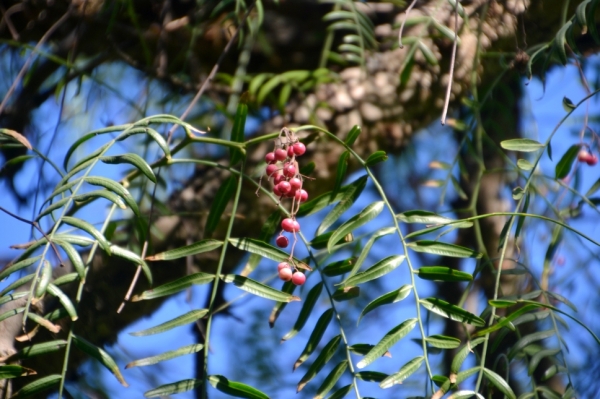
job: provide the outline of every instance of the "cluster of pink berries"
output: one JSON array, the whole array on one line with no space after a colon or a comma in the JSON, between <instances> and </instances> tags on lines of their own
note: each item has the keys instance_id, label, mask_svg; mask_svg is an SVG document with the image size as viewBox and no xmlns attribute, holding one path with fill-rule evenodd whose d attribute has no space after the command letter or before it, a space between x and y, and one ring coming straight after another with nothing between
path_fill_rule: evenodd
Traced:
<instances>
[{"instance_id":1,"label":"cluster of pink berries","mask_svg":"<svg viewBox=\"0 0 600 399\"><path fill-rule=\"evenodd\" d=\"M595 155L590 153L584 149L582 149L578 154L578 158L579 162L584 162L591 166L596 165L598 162L598 157Z\"/></svg>"},{"instance_id":2,"label":"cluster of pink berries","mask_svg":"<svg viewBox=\"0 0 600 399\"><path fill-rule=\"evenodd\" d=\"M276 240L276 245L281 248L288 248L289 240L283 232L292 233L294 238L290 255L290 263L286 262L280 263L278 268L280 280L291 281L296 285L304 284L306 277L302 272L298 271L293 262L293 251L297 240L296 233L300 231L300 225L295 217L301 203L308 199L308 193L303 188L303 177L300 173L296 157L301 156L306 152L306 146L300 142L292 131L284 127L281 131L273 151L266 154L265 159L267 164L266 175L273 185L272 190L280 201L287 198L292 200L290 216L284 219L281 224L282 230ZM297 270L292 272L292 267Z\"/></svg>"}]
</instances>

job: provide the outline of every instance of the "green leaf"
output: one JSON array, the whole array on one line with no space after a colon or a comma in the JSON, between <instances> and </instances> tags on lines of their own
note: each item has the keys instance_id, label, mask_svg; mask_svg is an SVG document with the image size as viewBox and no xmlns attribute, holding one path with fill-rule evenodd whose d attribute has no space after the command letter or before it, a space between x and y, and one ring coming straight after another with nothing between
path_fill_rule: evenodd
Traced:
<instances>
[{"instance_id":1,"label":"green leaf","mask_svg":"<svg viewBox=\"0 0 600 399\"><path fill-rule=\"evenodd\" d=\"M97 360L107 369L111 372L124 387L128 387L128 385L121 373L117 365L110 355L101 348L94 345L88 341L78 335L72 334L73 341L76 346L81 350L93 358Z\"/></svg>"},{"instance_id":2,"label":"green leaf","mask_svg":"<svg viewBox=\"0 0 600 399\"><path fill-rule=\"evenodd\" d=\"M178 259L184 257L195 255L201 253L208 252L221 247L224 243L222 241L213 239L205 239L196 242L192 244L174 249L150 256L146 257L146 260L150 261L171 260Z\"/></svg>"},{"instance_id":3,"label":"green leaf","mask_svg":"<svg viewBox=\"0 0 600 399\"><path fill-rule=\"evenodd\" d=\"M141 217L141 215L137 203L127 189L120 184L110 179L104 177L92 176L87 176L82 179L88 183L92 185L99 186L103 187L112 192L116 194L123 199L128 206L134 213L137 217Z\"/></svg>"},{"instance_id":4,"label":"green leaf","mask_svg":"<svg viewBox=\"0 0 600 399\"><path fill-rule=\"evenodd\" d=\"M67 216L63 216L60 220L64 223L80 229L86 232L92 236L98 243L101 248L110 256L110 244L104 236L104 235L91 224L81 219L73 217Z\"/></svg>"},{"instance_id":5,"label":"green leaf","mask_svg":"<svg viewBox=\"0 0 600 399\"><path fill-rule=\"evenodd\" d=\"M326 377L321 385L317 390L316 397L315 395L314 399L320 399L324 398L327 393L332 389L348 367L348 360L343 360L335 367L332 370Z\"/></svg>"},{"instance_id":6,"label":"green leaf","mask_svg":"<svg viewBox=\"0 0 600 399\"><path fill-rule=\"evenodd\" d=\"M357 198L364 188L368 179L368 175L364 175L353 182L346 186L342 187L337 195L332 200L330 191L321 195L302 204L301 205L296 215L298 217L306 216L319 211L334 202L339 201L351 194L345 195L349 191L359 192L357 194L353 194Z\"/></svg>"},{"instance_id":7,"label":"green leaf","mask_svg":"<svg viewBox=\"0 0 600 399\"><path fill-rule=\"evenodd\" d=\"M443 335L431 335L433 336L426 337L425 340L428 344L435 348L444 349L454 349L460 346L461 340L457 338Z\"/></svg>"},{"instance_id":8,"label":"green leaf","mask_svg":"<svg viewBox=\"0 0 600 399\"><path fill-rule=\"evenodd\" d=\"M35 276L35 274L31 274L24 276L13 282L4 288L0 293L0 297L5 295L7 293L18 288L32 280Z\"/></svg>"},{"instance_id":9,"label":"green leaf","mask_svg":"<svg viewBox=\"0 0 600 399\"><path fill-rule=\"evenodd\" d=\"M365 162L365 167L371 166L378 163L386 161L388 157L385 151L376 151L369 156Z\"/></svg>"},{"instance_id":10,"label":"green leaf","mask_svg":"<svg viewBox=\"0 0 600 399\"><path fill-rule=\"evenodd\" d=\"M204 348L204 344L192 344L180 348L175 350L165 352L155 356L148 357L131 362L126 365L125 369L136 367L146 366L156 364L163 361L172 359L181 356L196 353Z\"/></svg>"},{"instance_id":11,"label":"green leaf","mask_svg":"<svg viewBox=\"0 0 600 399\"><path fill-rule=\"evenodd\" d=\"M323 335L332 319L333 315L333 309L331 308L323 312L316 324L306 344L304 349L299 357L295 363L293 368L294 370L306 361L314 351L317 347Z\"/></svg>"},{"instance_id":12,"label":"green leaf","mask_svg":"<svg viewBox=\"0 0 600 399\"><path fill-rule=\"evenodd\" d=\"M20 350L6 359L6 363L7 362L14 359L22 359L29 358L44 354L51 353L55 352L64 348L67 344L67 340L55 340L52 341L36 344L31 345Z\"/></svg>"},{"instance_id":13,"label":"green leaf","mask_svg":"<svg viewBox=\"0 0 600 399\"><path fill-rule=\"evenodd\" d=\"M144 330L129 333L130 335L135 336L145 336L157 334L167 331L180 326L189 324L193 323L202 318L208 313L208 309L196 309L185 313L166 322L160 324L154 327L149 328Z\"/></svg>"},{"instance_id":14,"label":"green leaf","mask_svg":"<svg viewBox=\"0 0 600 399\"><path fill-rule=\"evenodd\" d=\"M375 382L379 383L387 378L389 375L381 372L373 371L363 371L355 373L355 377L357 378L367 382Z\"/></svg>"},{"instance_id":15,"label":"green leaf","mask_svg":"<svg viewBox=\"0 0 600 399\"><path fill-rule=\"evenodd\" d=\"M75 307L67 295L62 292L57 286L53 284L49 284L47 287L47 292L53 296L59 299L60 302L63 306L69 315L72 321L77 321L78 317Z\"/></svg>"},{"instance_id":16,"label":"green leaf","mask_svg":"<svg viewBox=\"0 0 600 399\"><path fill-rule=\"evenodd\" d=\"M322 273L326 276L331 277L341 275L346 273L352 270L353 266L356 261L356 257L352 257L347 259L339 261L334 262L329 264L322 269Z\"/></svg>"},{"instance_id":17,"label":"green leaf","mask_svg":"<svg viewBox=\"0 0 600 399\"><path fill-rule=\"evenodd\" d=\"M446 225L455 222L455 220L442 216L432 212L420 210L414 210L401 213L395 216L400 220L405 223L416 223L432 225ZM472 222L464 222L470 225L463 227L468 227L472 226Z\"/></svg>"},{"instance_id":18,"label":"green leaf","mask_svg":"<svg viewBox=\"0 0 600 399\"><path fill-rule=\"evenodd\" d=\"M45 391L59 384L62 378L61 375L50 375L36 380L26 385L22 388L16 393L9 398L14 399L18 399L30 397L34 396L41 392Z\"/></svg>"},{"instance_id":19,"label":"green leaf","mask_svg":"<svg viewBox=\"0 0 600 399\"><path fill-rule=\"evenodd\" d=\"M245 133L245 127L246 119L248 111L247 101L248 97L248 93L244 93L240 98L237 108L232 128L231 137L231 141L234 142L240 143L244 141ZM230 165L233 166L237 164L242 158L244 154L239 148L230 147L230 154L231 160Z\"/></svg>"},{"instance_id":20,"label":"green leaf","mask_svg":"<svg viewBox=\"0 0 600 399\"><path fill-rule=\"evenodd\" d=\"M341 284L346 287L353 286L376 279L387 274L399 266L404 261L405 257L404 255L393 255L382 260L363 272L358 273L339 284Z\"/></svg>"},{"instance_id":21,"label":"green leaf","mask_svg":"<svg viewBox=\"0 0 600 399\"><path fill-rule=\"evenodd\" d=\"M130 164L134 166L150 180L154 183L157 183L156 177L151 167L146 162L143 158L138 155L134 153L128 153L123 155L111 156L103 156L99 158L103 163L110 164L121 164L125 163Z\"/></svg>"},{"instance_id":22,"label":"green leaf","mask_svg":"<svg viewBox=\"0 0 600 399\"><path fill-rule=\"evenodd\" d=\"M404 364L398 372L391 375L384 380L380 383L380 387L384 389L389 388L396 384L402 384L402 382L420 368L421 365L424 360L424 356L419 356Z\"/></svg>"},{"instance_id":23,"label":"green leaf","mask_svg":"<svg viewBox=\"0 0 600 399\"><path fill-rule=\"evenodd\" d=\"M533 169L534 165L529 162L528 160L524 159L518 159L517 163L517 167L522 170L527 171L529 171Z\"/></svg>"},{"instance_id":24,"label":"green leaf","mask_svg":"<svg viewBox=\"0 0 600 399\"><path fill-rule=\"evenodd\" d=\"M428 298L420 300L420 303L427 309L444 317L457 321L481 327L485 326L485 321L479 317L461 308L440 299L434 298Z\"/></svg>"},{"instance_id":25,"label":"green leaf","mask_svg":"<svg viewBox=\"0 0 600 399\"><path fill-rule=\"evenodd\" d=\"M232 283L239 288L254 295L280 302L300 301L300 298L284 292L280 291L251 279L243 276L231 274L221 276L221 278L225 283Z\"/></svg>"},{"instance_id":26,"label":"green leaf","mask_svg":"<svg viewBox=\"0 0 600 399\"><path fill-rule=\"evenodd\" d=\"M124 210L128 208L122 198L118 195L110 191L106 190L94 190L89 192L88 192L74 196L72 198L76 205L81 207L93 201L98 198L104 198L110 201L115 204L120 208ZM52 207L48 207L40 216L48 211Z\"/></svg>"},{"instance_id":27,"label":"green leaf","mask_svg":"<svg viewBox=\"0 0 600 399\"><path fill-rule=\"evenodd\" d=\"M55 238L54 243L61 247L65 251L75 270L78 273L79 277L83 279L85 275L85 266L83 261L78 251L67 241Z\"/></svg>"},{"instance_id":28,"label":"green leaf","mask_svg":"<svg viewBox=\"0 0 600 399\"><path fill-rule=\"evenodd\" d=\"M323 285L322 281L311 288L304 302L301 310L299 314L298 318L291 331L290 331L282 338L282 342L290 339L297 335L298 332L303 328L315 305L322 291Z\"/></svg>"},{"instance_id":29,"label":"green leaf","mask_svg":"<svg viewBox=\"0 0 600 399\"><path fill-rule=\"evenodd\" d=\"M165 384L144 393L144 396L148 398L157 397L162 397L173 394L190 391L202 385L203 385L203 379L186 379L173 383Z\"/></svg>"},{"instance_id":30,"label":"green leaf","mask_svg":"<svg viewBox=\"0 0 600 399\"><path fill-rule=\"evenodd\" d=\"M557 51L559 59L563 65L567 65L567 57L565 47L565 42L567 30L569 29L572 24L572 21L567 21L558 31L555 36L554 46ZM563 102L564 105L564 99Z\"/></svg>"},{"instance_id":31,"label":"green leaf","mask_svg":"<svg viewBox=\"0 0 600 399\"><path fill-rule=\"evenodd\" d=\"M352 352L353 353L364 356L372 350L375 346L375 345L366 344L362 344L358 343L360 344L355 344L348 347L348 350ZM382 356L383 357L387 357L391 358L392 357L390 352L386 351Z\"/></svg>"},{"instance_id":32,"label":"green leaf","mask_svg":"<svg viewBox=\"0 0 600 399\"><path fill-rule=\"evenodd\" d=\"M414 242L408 243L407 246L414 251L443 256L462 258L481 258L482 254L468 248L452 244L428 240L421 240Z\"/></svg>"},{"instance_id":33,"label":"green leaf","mask_svg":"<svg viewBox=\"0 0 600 399\"><path fill-rule=\"evenodd\" d=\"M413 318L407 320L390 330L367 354L357 365L358 368L362 369L380 357L392 347L396 343L413 329L417 322L417 318Z\"/></svg>"},{"instance_id":34,"label":"green leaf","mask_svg":"<svg viewBox=\"0 0 600 399\"><path fill-rule=\"evenodd\" d=\"M42 256L41 255L30 258L27 258L19 261L9 266L4 268L0 273L0 281L6 277L17 271L30 266L42 258Z\"/></svg>"},{"instance_id":35,"label":"green leaf","mask_svg":"<svg viewBox=\"0 0 600 399\"><path fill-rule=\"evenodd\" d=\"M221 185L218 190L212 203L205 227L205 236L211 236L220 221L222 215L226 208L228 203L235 193L237 185L237 178L234 176L229 176Z\"/></svg>"},{"instance_id":36,"label":"green leaf","mask_svg":"<svg viewBox=\"0 0 600 399\"><path fill-rule=\"evenodd\" d=\"M421 41L419 39L416 43L418 47L428 63L433 66L438 65L438 61L437 58L431 49Z\"/></svg>"},{"instance_id":37,"label":"green leaf","mask_svg":"<svg viewBox=\"0 0 600 399\"><path fill-rule=\"evenodd\" d=\"M357 298L360 294L360 287L339 287L332 295L332 299L338 302L346 301Z\"/></svg>"},{"instance_id":38,"label":"green leaf","mask_svg":"<svg viewBox=\"0 0 600 399\"><path fill-rule=\"evenodd\" d=\"M255 254L280 262L289 262L290 258L289 254L265 242L250 238L230 238L229 243L238 249ZM293 258L293 262L298 268L306 270L312 270L306 263L302 262L296 258Z\"/></svg>"},{"instance_id":39,"label":"green leaf","mask_svg":"<svg viewBox=\"0 0 600 399\"><path fill-rule=\"evenodd\" d=\"M140 256L129 250L119 247L115 245L110 246L112 256L116 256L127 260L139 266L141 266L148 281L152 285L153 280L152 278L152 274L149 267L144 260L142 260Z\"/></svg>"},{"instance_id":40,"label":"green leaf","mask_svg":"<svg viewBox=\"0 0 600 399\"><path fill-rule=\"evenodd\" d=\"M349 384L339 389L327 398L328 399L341 399L345 397L351 390L353 388L353 384Z\"/></svg>"},{"instance_id":41,"label":"green leaf","mask_svg":"<svg viewBox=\"0 0 600 399\"><path fill-rule=\"evenodd\" d=\"M346 146L347 144L350 148L352 146L360 134L361 132L361 127L358 125L354 125L347 135L346 139L345 140Z\"/></svg>"},{"instance_id":42,"label":"green leaf","mask_svg":"<svg viewBox=\"0 0 600 399\"><path fill-rule=\"evenodd\" d=\"M345 190L342 195L339 202L323 219L316 233L317 236L321 235L324 231L336 222L356 201L366 186L367 178L363 179L358 179L355 183L359 184L352 184L349 189ZM332 194L331 203L337 198L337 194L332 191L331 196ZM338 192L342 192L339 189Z\"/></svg>"},{"instance_id":43,"label":"green leaf","mask_svg":"<svg viewBox=\"0 0 600 399\"><path fill-rule=\"evenodd\" d=\"M507 382L500 376L496 373L491 370L484 368L483 373L490 382L501 392L510 399L516 399L516 396Z\"/></svg>"},{"instance_id":44,"label":"green leaf","mask_svg":"<svg viewBox=\"0 0 600 399\"><path fill-rule=\"evenodd\" d=\"M0 380L20 377L24 376L28 376L37 374L37 372L32 369L17 365L0 365Z\"/></svg>"},{"instance_id":45,"label":"green leaf","mask_svg":"<svg viewBox=\"0 0 600 399\"><path fill-rule=\"evenodd\" d=\"M328 342L322 350L319 355L315 360L306 373L301 379L297 387L297 392L300 392L309 381L312 380L327 363L335 353L337 350L341 339L341 335L337 335Z\"/></svg>"},{"instance_id":46,"label":"green leaf","mask_svg":"<svg viewBox=\"0 0 600 399\"><path fill-rule=\"evenodd\" d=\"M485 399L482 395L474 391L465 390L461 390L455 392L446 399L470 399L474 397L478 399Z\"/></svg>"},{"instance_id":47,"label":"green leaf","mask_svg":"<svg viewBox=\"0 0 600 399\"><path fill-rule=\"evenodd\" d=\"M275 233L279 228L282 218L281 212L279 210L275 210L267 219L263 225L260 233L258 238L260 242L261 241L266 242L270 240ZM248 276L257 266L262 258L262 256L255 254L251 254L244 268L240 274L244 276Z\"/></svg>"},{"instance_id":48,"label":"green leaf","mask_svg":"<svg viewBox=\"0 0 600 399\"><path fill-rule=\"evenodd\" d=\"M344 151L340 157L337 164L337 168L336 177L333 188L331 194L332 199L335 198L341 187L343 181L345 177L348 164L349 151ZM315 235L320 235L338 219L336 217L334 221L326 217L319 226Z\"/></svg>"},{"instance_id":49,"label":"green leaf","mask_svg":"<svg viewBox=\"0 0 600 399\"><path fill-rule=\"evenodd\" d=\"M38 298L42 297L45 293L49 283L52 276L52 266L48 260L44 260L41 264L41 271L39 275L38 283L35 290L35 297Z\"/></svg>"},{"instance_id":50,"label":"green leaf","mask_svg":"<svg viewBox=\"0 0 600 399\"><path fill-rule=\"evenodd\" d=\"M339 240L341 238L345 236L361 226L367 223L379 215L383 209L384 205L384 201L378 201L369 205L358 214L351 218L336 229L330 238L328 244L328 252L331 252L333 247Z\"/></svg>"},{"instance_id":51,"label":"green leaf","mask_svg":"<svg viewBox=\"0 0 600 399\"><path fill-rule=\"evenodd\" d=\"M311 241L309 243L310 246L315 249L323 249L327 247L327 244L333 232L327 232L316 237ZM335 244L336 246L345 244L352 241L353 237L351 234L342 238Z\"/></svg>"},{"instance_id":52,"label":"green leaf","mask_svg":"<svg viewBox=\"0 0 600 399\"><path fill-rule=\"evenodd\" d=\"M530 334L524 336L517 341L513 346L507 355L510 360L514 358L517 354L519 352L524 348L528 346L534 342L546 339L555 335L555 331L551 328L550 330L540 331Z\"/></svg>"},{"instance_id":53,"label":"green leaf","mask_svg":"<svg viewBox=\"0 0 600 399\"><path fill-rule=\"evenodd\" d=\"M171 295L186 289L194 285L201 285L209 283L213 281L215 277L214 275L206 273L200 272L185 276L173 281L146 291L139 295L135 295L131 300L133 302L137 302L137 301L153 299L166 296Z\"/></svg>"},{"instance_id":54,"label":"green leaf","mask_svg":"<svg viewBox=\"0 0 600 399\"><path fill-rule=\"evenodd\" d=\"M417 269L417 274L419 278L427 280L440 281L452 282L463 281L472 281L473 277L471 274L447 267L441 266L425 266Z\"/></svg>"},{"instance_id":55,"label":"green leaf","mask_svg":"<svg viewBox=\"0 0 600 399\"><path fill-rule=\"evenodd\" d=\"M520 308L506 317L502 317L499 322L485 329L476 332L473 336L482 336L490 333L497 330L501 329L502 327L509 326L512 322L514 320L520 316L532 310L537 308L538 306L532 304L528 304Z\"/></svg>"},{"instance_id":56,"label":"green leaf","mask_svg":"<svg viewBox=\"0 0 600 399\"><path fill-rule=\"evenodd\" d=\"M569 148L561 158L557 164L555 168L555 179L562 179L566 177L569 173L575 160L577 157L580 150L580 145L571 145Z\"/></svg>"},{"instance_id":57,"label":"green leaf","mask_svg":"<svg viewBox=\"0 0 600 399\"><path fill-rule=\"evenodd\" d=\"M533 354L529 362L528 369L528 375L531 376L537 368L541 360L545 357L554 357L562 351L559 349L542 349Z\"/></svg>"},{"instance_id":58,"label":"green leaf","mask_svg":"<svg viewBox=\"0 0 600 399\"><path fill-rule=\"evenodd\" d=\"M398 302L406 298L410 293L412 289L412 285L404 285L398 289L385 294L375 299L368 304L366 306L362 311L358 319L357 324L360 323L361 319L368 313L377 308L381 306Z\"/></svg>"},{"instance_id":59,"label":"green leaf","mask_svg":"<svg viewBox=\"0 0 600 399\"><path fill-rule=\"evenodd\" d=\"M230 396L231 396L249 399L269 399L269 397L261 391L255 388L243 383L229 380L225 377L220 375L210 375L207 379L212 386L218 390Z\"/></svg>"},{"instance_id":60,"label":"green leaf","mask_svg":"<svg viewBox=\"0 0 600 399\"><path fill-rule=\"evenodd\" d=\"M525 139L515 139L505 140L500 143L501 147L505 149L510 151L525 152L531 152L536 151L542 148L544 146L536 140L529 139Z\"/></svg>"},{"instance_id":61,"label":"green leaf","mask_svg":"<svg viewBox=\"0 0 600 399\"><path fill-rule=\"evenodd\" d=\"M269 324L270 328L273 328L274 324L281 313L285 308L287 306L287 302L277 302L274 306L271 312L269 319ZM292 294L297 287L290 281L288 281L283 283L281 291L290 294Z\"/></svg>"}]
</instances>

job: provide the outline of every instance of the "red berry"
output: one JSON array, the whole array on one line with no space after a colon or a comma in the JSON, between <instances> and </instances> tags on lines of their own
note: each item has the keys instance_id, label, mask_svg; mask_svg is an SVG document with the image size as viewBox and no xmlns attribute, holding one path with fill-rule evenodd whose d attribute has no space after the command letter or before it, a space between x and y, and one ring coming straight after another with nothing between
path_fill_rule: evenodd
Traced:
<instances>
[{"instance_id":1,"label":"red berry","mask_svg":"<svg viewBox=\"0 0 600 399\"><path fill-rule=\"evenodd\" d=\"M278 186L274 186L273 189L273 193L278 197L280 197L284 194L279 191Z\"/></svg>"},{"instance_id":2,"label":"red berry","mask_svg":"<svg viewBox=\"0 0 600 399\"><path fill-rule=\"evenodd\" d=\"M308 198L308 192L303 189L296 191L295 195L295 199L300 202L305 202Z\"/></svg>"},{"instance_id":3,"label":"red berry","mask_svg":"<svg viewBox=\"0 0 600 399\"><path fill-rule=\"evenodd\" d=\"M271 164L269 164L266 168L266 173L268 177L270 177L279 169L277 165Z\"/></svg>"},{"instance_id":4,"label":"red berry","mask_svg":"<svg viewBox=\"0 0 600 399\"><path fill-rule=\"evenodd\" d=\"M278 161L282 161L286 159L287 157L287 151L283 149L277 149L274 151L275 159Z\"/></svg>"},{"instance_id":5,"label":"red berry","mask_svg":"<svg viewBox=\"0 0 600 399\"><path fill-rule=\"evenodd\" d=\"M283 176L283 174L278 171L271 177L273 177L273 181L274 185L276 185L283 181L285 181L285 176Z\"/></svg>"},{"instance_id":6,"label":"red berry","mask_svg":"<svg viewBox=\"0 0 600 399\"><path fill-rule=\"evenodd\" d=\"M295 220L291 218L286 218L282 221L281 225L282 229L287 232L297 232L300 230L300 226L298 222Z\"/></svg>"},{"instance_id":7,"label":"red berry","mask_svg":"<svg viewBox=\"0 0 600 399\"><path fill-rule=\"evenodd\" d=\"M289 263L285 262L282 262L278 264L278 271L280 271L280 270L285 268L290 269L290 267Z\"/></svg>"},{"instance_id":8,"label":"red berry","mask_svg":"<svg viewBox=\"0 0 600 399\"><path fill-rule=\"evenodd\" d=\"M306 146L302 143L300 142L296 142L298 143L293 144L292 148L295 155L299 156L303 155L306 151Z\"/></svg>"},{"instance_id":9,"label":"red berry","mask_svg":"<svg viewBox=\"0 0 600 399\"><path fill-rule=\"evenodd\" d=\"M299 286L304 284L306 280L306 276L301 272L297 271L295 272L294 272L291 279L293 284Z\"/></svg>"},{"instance_id":10,"label":"red berry","mask_svg":"<svg viewBox=\"0 0 600 399\"><path fill-rule=\"evenodd\" d=\"M283 170L283 174L288 177L294 177L296 174L296 169L294 165L290 163L286 163L284 166Z\"/></svg>"},{"instance_id":11,"label":"red berry","mask_svg":"<svg viewBox=\"0 0 600 399\"><path fill-rule=\"evenodd\" d=\"M298 178L294 177L290 179L289 182L291 184L292 190L296 190L300 189L302 185L302 181Z\"/></svg>"},{"instance_id":12,"label":"red berry","mask_svg":"<svg viewBox=\"0 0 600 399\"><path fill-rule=\"evenodd\" d=\"M289 268L283 268L279 270L279 278L284 281L289 281L293 279L293 273L291 269Z\"/></svg>"},{"instance_id":13,"label":"red berry","mask_svg":"<svg viewBox=\"0 0 600 399\"><path fill-rule=\"evenodd\" d=\"M281 248L285 248L288 246L289 242L288 238L284 236L278 236L276 240L276 245Z\"/></svg>"},{"instance_id":14,"label":"red berry","mask_svg":"<svg viewBox=\"0 0 600 399\"><path fill-rule=\"evenodd\" d=\"M287 156L290 158L294 156L295 154L293 147L294 146L289 146L287 149Z\"/></svg>"},{"instance_id":15,"label":"red berry","mask_svg":"<svg viewBox=\"0 0 600 399\"><path fill-rule=\"evenodd\" d=\"M276 187L278 188L279 192L283 193L281 194L286 194L290 192L291 188L291 186L289 182L285 181L282 181L278 183Z\"/></svg>"},{"instance_id":16,"label":"red berry","mask_svg":"<svg viewBox=\"0 0 600 399\"><path fill-rule=\"evenodd\" d=\"M592 155L590 154L586 162L588 165L592 166L597 164L598 162L598 157L596 155Z\"/></svg>"},{"instance_id":17,"label":"red berry","mask_svg":"<svg viewBox=\"0 0 600 399\"><path fill-rule=\"evenodd\" d=\"M275 163L276 161L275 154L272 152L270 152L265 155L265 161L269 164Z\"/></svg>"}]
</instances>

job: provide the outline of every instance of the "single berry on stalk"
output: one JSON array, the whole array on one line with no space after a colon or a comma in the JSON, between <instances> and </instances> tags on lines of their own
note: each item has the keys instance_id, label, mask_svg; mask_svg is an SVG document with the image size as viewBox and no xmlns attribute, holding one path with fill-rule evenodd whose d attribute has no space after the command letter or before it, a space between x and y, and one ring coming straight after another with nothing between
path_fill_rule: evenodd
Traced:
<instances>
[{"instance_id":1,"label":"single berry on stalk","mask_svg":"<svg viewBox=\"0 0 600 399\"><path fill-rule=\"evenodd\" d=\"M285 181L281 181L281 182L276 185L278 186L276 186L281 193L284 194L288 193L291 189L291 186L289 182Z\"/></svg>"},{"instance_id":2,"label":"single berry on stalk","mask_svg":"<svg viewBox=\"0 0 600 399\"><path fill-rule=\"evenodd\" d=\"M272 152L270 152L265 155L265 162L269 164L272 164L276 162L275 154Z\"/></svg>"},{"instance_id":3,"label":"single berry on stalk","mask_svg":"<svg viewBox=\"0 0 600 399\"><path fill-rule=\"evenodd\" d=\"M302 181L298 178L294 177L290 179L289 182L293 190L298 190L302 185Z\"/></svg>"},{"instance_id":4,"label":"single berry on stalk","mask_svg":"<svg viewBox=\"0 0 600 399\"><path fill-rule=\"evenodd\" d=\"M266 173L268 177L272 177L278 170L279 169L277 165L273 164L269 164L266 168Z\"/></svg>"},{"instance_id":5,"label":"single berry on stalk","mask_svg":"<svg viewBox=\"0 0 600 399\"><path fill-rule=\"evenodd\" d=\"M278 271L280 271L282 269L286 268L290 269L291 267L289 263L285 262L282 262L278 264Z\"/></svg>"},{"instance_id":6,"label":"single berry on stalk","mask_svg":"<svg viewBox=\"0 0 600 399\"><path fill-rule=\"evenodd\" d=\"M293 144L292 148L295 155L299 156L303 155L306 151L306 146L302 143L300 142L296 142L298 143Z\"/></svg>"},{"instance_id":7,"label":"single berry on stalk","mask_svg":"<svg viewBox=\"0 0 600 399\"><path fill-rule=\"evenodd\" d=\"M298 271L294 272L291 279L293 284L299 286L303 285L305 283L306 279L306 276L301 272Z\"/></svg>"},{"instance_id":8,"label":"single berry on stalk","mask_svg":"<svg viewBox=\"0 0 600 399\"><path fill-rule=\"evenodd\" d=\"M295 176L296 174L296 170L295 166L291 163L286 163L283 168L283 174L287 177L291 178Z\"/></svg>"},{"instance_id":9,"label":"single berry on stalk","mask_svg":"<svg viewBox=\"0 0 600 399\"><path fill-rule=\"evenodd\" d=\"M287 157L287 151L283 149L279 148L281 149L277 149L274 151L275 159L278 161L282 161L286 159Z\"/></svg>"},{"instance_id":10,"label":"single berry on stalk","mask_svg":"<svg viewBox=\"0 0 600 399\"><path fill-rule=\"evenodd\" d=\"M298 189L295 193L295 199L300 202L305 202L308 198L308 192L303 189L299 190Z\"/></svg>"},{"instance_id":11,"label":"single berry on stalk","mask_svg":"<svg viewBox=\"0 0 600 399\"><path fill-rule=\"evenodd\" d=\"M291 269L289 268L283 268L279 270L279 278L284 281L289 281L293 279L293 273Z\"/></svg>"},{"instance_id":12,"label":"single berry on stalk","mask_svg":"<svg viewBox=\"0 0 600 399\"><path fill-rule=\"evenodd\" d=\"M293 147L294 146L289 146L287 149L287 156L290 158L294 156L295 154Z\"/></svg>"},{"instance_id":13,"label":"single berry on stalk","mask_svg":"<svg viewBox=\"0 0 600 399\"><path fill-rule=\"evenodd\" d=\"M285 248L289 245L289 241L287 237L283 236L279 236L276 240L276 245L281 248Z\"/></svg>"},{"instance_id":14,"label":"single berry on stalk","mask_svg":"<svg viewBox=\"0 0 600 399\"><path fill-rule=\"evenodd\" d=\"M295 220L291 218L286 218L282 221L281 225L282 229L287 232L298 232L300 229L300 224Z\"/></svg>"}]
</instances>

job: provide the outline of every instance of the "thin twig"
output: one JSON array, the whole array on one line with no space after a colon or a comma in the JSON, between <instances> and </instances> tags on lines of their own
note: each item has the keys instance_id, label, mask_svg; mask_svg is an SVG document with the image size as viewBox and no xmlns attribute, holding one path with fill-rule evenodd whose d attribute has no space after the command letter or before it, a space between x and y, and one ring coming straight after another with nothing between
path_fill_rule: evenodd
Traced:
<instances>
[{"instance_id":1,"label":"thin twig","mask_svg":"<svg viewBox=\"0 0 600 399\"><path fill-rule=\"evenodd\" d=\"M0 114L2 114L7 103L10 98L15 90L17 86L27 71L30 65L38 51L45 43L52 34L57 30L59 26L67 20L71 13L72 7L70 7L61 18L54 23L42 37L38 42L34 48L17 76L13 81L11 86L0 104Z\"/></svg>"},{"instance_id":2,"label":"thin twig","mask_svg":"<svg viewBox=\"0 0 600 399\"><path fill-rule=\"evenodd\" d=\"M37 229L46 239L50 244L59 260L61 266L65 265L57 248L55 244L39 226L38 222L28 220L17 215L11 212L0 206L0 211L2 211L16 219L20 221L28 224Z\"/></svg>"},{"instance_id":3,"label":"thin twig","mask_svg":"<svg viewBox=\"0 0 600 399\"><path fill-rule=\"evenodd\" d=\"M450 66L449 78L443 110L441 120L441 124L445 125L446 121L446 117L449 105L451 90L452 86L455 63L457 46L458 40L458 13L457 9L458 5L458 0L457 0L454 7L455 23L454 31L455 35L452 51Z\"/></svg>"},{"instance_id":4,"label":"thin twig","mask_svg":"<svg viewBox=\"0 0 600 399\"><path fill-rule=\"evenodd\" d=\"M412 2L406 10L405 14L405 18L404 18L400 27L398 38L399 44L399 48L403 50L404 47L402 43L402 35L405 24L408 18L408 16L410 12L415 5L417 1L418 0L413 0Z\"/></svg>"}]
</instances>

